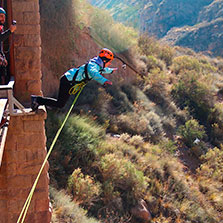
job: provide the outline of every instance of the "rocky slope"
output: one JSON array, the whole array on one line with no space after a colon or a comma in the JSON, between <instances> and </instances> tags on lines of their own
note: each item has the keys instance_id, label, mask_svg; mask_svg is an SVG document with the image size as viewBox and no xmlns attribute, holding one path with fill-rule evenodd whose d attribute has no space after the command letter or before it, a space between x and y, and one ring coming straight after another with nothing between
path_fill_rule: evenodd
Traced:
<instances>
[{"instance_id":1,"label":"rocky slope","mask_svg":"<svg viewBox=\"0 0 223 223\"><path fill-rule=\"evenodd\" d=\"M217 56L223 56L222 46L223 34L222 30L223 24L223 1L215 1L201 10L198 16L196 24L192 26L187 26L176 28L171 29L163 39L164 40L176 45L178 45L191 48L198 52L199 51L207 52L209 54Z\"/></svg>"},{"instance_id":2,"label":"rocky slope","mask_svg":"<svg viewBox=\"0 0 223 223\"><path fill-rule=\"evenodd\" d=\"M114 18L127 24L133 24L139 28L141 32L144 32L162 39L172 44L191 48L197 51L210 52L208 53L217 56L223 56L222 47L222 32L223 0L204 0L200 1L186 0L160 0L156 1L152 0L144 0L139 2L136 8L136 2L131 0L122 2L123 1L103 1L91 0L91 4L110 10ZM132 11L131 16L128 16L130 8ZM118 11L114 10L118 7Z\"/></svg>"},{"instance_id":3,"label":"rocky slope","mask_svg":"<svg viewBox=\"0 0 223 223\"><path fill-rule=\"evenodd\" d=\"M148 32L150 34L156 35L159 38L164 37L171 28L176 27L181 27L187 25L192 25L196 24L199 13L204 7L212 2L212 0L195 1L191 0L164 0L162 1L156 1L156 4L153 3L151 6L143 10L141 14L141 30Z\"/></svg>"}]
</instances>

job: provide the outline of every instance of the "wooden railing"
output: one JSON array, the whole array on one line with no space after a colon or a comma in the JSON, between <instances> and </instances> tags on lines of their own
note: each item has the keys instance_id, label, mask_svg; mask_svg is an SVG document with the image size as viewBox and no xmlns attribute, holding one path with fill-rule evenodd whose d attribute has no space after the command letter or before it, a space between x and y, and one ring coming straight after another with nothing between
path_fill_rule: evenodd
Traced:
<instances>
[{"instance_id":1,"label":"wooden railing","mask_svg":"<svg viewBox=\"0 0 223 223\"><path fill-rule=\"evenodd\" d=\"M12 80L6 85L0 85L0 123L2 124L5 120L9 121L10 116L21 114L24 114L25 112L24 108L25 109L21 103L17 101L13 95L13 92L14 80ZM1 125L0 132L0 168L1 166L3 155L5 144L8 128L2 128L2 125Z\"/></svg>"},{"instance_id":2,"label":"wooden railing","mask_svg":"<svg viewBox=\"0 0 223 223\"><path fill-rule=\"evenodd\" d=\"M9 114L12 115L18 115L18 111L19 112L25 113L24 106L13 96L13 92L14 80L12 80L7 84L9 85L0 85L0 93L1 91L5 91L7 92L6 96L8 99L8 103L9 107L8 105Z\"/></svg>"}]
</instances>

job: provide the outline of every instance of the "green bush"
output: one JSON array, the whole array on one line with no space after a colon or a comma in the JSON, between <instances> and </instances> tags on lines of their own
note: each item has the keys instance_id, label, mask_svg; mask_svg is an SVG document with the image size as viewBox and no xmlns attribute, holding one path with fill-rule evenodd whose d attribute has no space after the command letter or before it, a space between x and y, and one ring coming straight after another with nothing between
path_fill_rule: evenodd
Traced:
<instances>
[{"instance_id":1,"label":"green bush","mask_svg":"<svg viewBox=\"0 0 223 223\"><path fill-rule=\"evenodd\" d=\"M98 145L104 137L105 135L104 129L100 127L93 121L88 118L79 116L71 115L69 118L60 135L50 158L51 174L54 179L58 182L59 186L66 185L67 180L68 176L72 173L74 169L79 167L86 171L90 168L90 165L94 160L98 153L97 148ZM51 143L64 118L64 115L53 113L49 113L46 124L47 130L48 144L48 148Z\"/></svg>"},{"instance_id":2,"label":"green bush","mask_svg":"<svg viewBox=\"0 0 223 223\"><path fill-rule=\"evenodd\" d=\"M173 63L172 62L175 52L173 48L167 45L160 45L160 50L158 54L158 58L164 61L165 62L167 66L169 66Z\"/></svg>"},{"instance_id":3,"label":"green bush","mask_svg":"<svg viewBox=\"0 0 223 223\"><path fill-rule=\"evenodd\" d=\"M187 70L190 71L194 71L198 73L200 72L201 68L199 61L194 57L188 56L180 56L173 59L173 63L171 67L171 70L177 74L178 74Z\"/></svg>"},{"instance_id":4,"label":"green bush","mask_svg":"<svg viewBox=\"0 0 223 223\"><path fill-rule=\"evenodd\" d=\"M128 99L131 103L134 103L137 99L137 88L134 86L130 84L125 84L121 86L121 89L123 93L125 93Z\"/></svg>"},{"instance_id":5,"label":"green bush","mask_svg":"<svg viewBox=\"0 0 223 223\"><path fill-rule=\"evenodd\" d=\"M220 103L216 103L218 104L215 104L214 108L212 108L208 118L208 120L210 124L210 128L211 134L210 132L211 138L212 143L216 145L216 146L220 146L223 142L223 105Z\"/></svg>"},{"instance_id":6,"label":"green bush","mask_svg":"<svg viewBox=\"0 0 223 223\"><path fill-rule=\"evenodd\" d=\"M119 114L125 112L134 110L133 109L132 104L129 100L126 94L122 91L121 90L118 86L114 86L114 85L106 89L108 93L112 96L111 103L114 108L115 108L113 112L115 114ZM132 97L129 92L129 97ZM126 89L125 90L126 92Z\"/></svg>"},{"instance_id":7,"label":"green bush","mask_svg":"<svg viewBox=\"0 0 223 223\"><path fill-rule=\"evenodd\" d=\"M160 60L151 55L150 54L147 58L146 62L147 70L147 71L152 73L155 71L153 70L158 70L159 72L164 70L165 68L165 67L164 63Z\"/></svg>"},{"instance_id":8,"label":"green bush","mask_svg":"<svg viewBox=\"0 0 223 223\"><path fill-rule=\"evenodd\" d=\"M200 125L197 120L193 119L186 122L185 125L181 125L178 129L178 133L182 138L184 142L187 146L191 148L191 147L195 145L194 141L197 139L202 140L206 135L204 128L204 126Z\"/></svg>"},{"instance_id":9,"label":"green bush","mask_svg":"<svg viewBox=\"0 0 223 223\"><path fill-rule=\"evenodd\" d=\"M167 139L162 141L159 143L159 145L160 147L165 150L169 152L170 153L175 154L175 153L177 149L177 145L176 145L177 143L171 140Z\"/></svg>"},{"instance_id":10,"label":"green bush","mask_svg":"<svg viewBox=\"0 0 223 223\"><path fill-rule=\"evenodd\" d=\"M151 73L147 80L149 84L144 87L143 91L148 98L152 101L159 105L164 107L168 106L169 102L169 98L167 97L167 93L165 88L166 82L167 84L167 79L164 73L163 72L159 72L157 73Z\"/></svg>"},{"instance_id":11,"label":"green bush","mask_svg":"<svg viewBox=\"0 0 223 223\"><path fill-rule=\"evenodd\" d=\"M180 78L179 82L174 85L171 93L173 97L173 98L177 103L181 109L185 108L187 107L192 115L197 119L201 121L202 124L207 124L208 117L211 111L211 109L213 105L212 94L209 88L205 84L200 82L197 78L197 74L193 72L185 72L183 76Z\"/></svg>"}]
</instances>

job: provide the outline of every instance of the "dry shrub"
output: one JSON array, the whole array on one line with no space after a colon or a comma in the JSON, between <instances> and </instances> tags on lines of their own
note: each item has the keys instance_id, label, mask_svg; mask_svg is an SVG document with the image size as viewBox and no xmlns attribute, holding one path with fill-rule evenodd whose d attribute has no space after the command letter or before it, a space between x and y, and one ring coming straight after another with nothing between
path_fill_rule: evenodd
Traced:
<instances>
[{"instance_id":1,"label":"dry shrub","mask_svg":"<svg viewBox=\"0 0 223 223\"><path fill-rule=\"evenodd\" d=\"M180 56L173 59L173 63L171 67L171 69L174 73L178 74L187 70L192 71L194 71L198 73L200 72L201 68L199 61L195 58L190 56Z\"/></svg>"},{"instance_id":2,"label":"dry shrub","mask_svg":"<svg viewBox=\"0 0 223 223\"><path fill-rule=\"evenodd\" d=\"M211 149L206 153L206 154L202 156L202 159L204 163L201 166L199 172L199 174L220 182L223 182L223 150L216 147L217 148Z\"/></svg>"},{"instance_id":3,"label":"dry shrub","mask_svg":"<svg viewBox=\"0 0 223 223\"><path fill-rule=\"evenodd\" d=\"M124 141L124 142L128 143L131 138L131 136L127 133L122 133L120 136L120 140Z\"/></svg>"},{"instance_id":4,"label":"dry shrub","mask_svg":"<svg viewBox=\"0 0 223 223\"><path fill-rule=\"evenodd\" d=\"M143 195L147 187L148 183L147 184L148 179L144 176L143 172L139 171L133 163L127 159L114 154L106 154L106 155L102 157L99 163L98 163L100 171L103 177L103 180L107 188L107 193L110 190L111 193L113 193L115 188L117 188L119 192L121 191L125 191L125 193L126 199L133 200L135 200Z\"/></svg>"},{"instance_id":5,"label":"dry shrub","mask_svg":"<svg viewBox=\"0 0 223 223\"><path fill-rule=\"evenodd\" d=\"M211 203L214 207L221 215L223 218L223 193L221 187L222 189L223 183L223 152L222 148L219 148L215 147L214 149L210 149L206 154L201 157L203 162L203 163L197 171L198 181L199 179L199 184L201 192L205 194L206 197Z\"/></svg>"},{"instance_id":6,"label":"dry shrub","mask_svg":"<svg viewBox=\"0 0 223 223\"><path fill-rule=\"evenodd\" d=\"M141 52L143 54L147 56L155 56L159 59L164 61L165 62L167 66L171 65L174 54L174 49L164 44L160 44L158 40L157 41L154 37L150 37L146 35L141 35L138 40L138 45Z\"/></svg>"},{"instance_id":7,"label":"dry shrub","mask_svg":"<svg viewBox=\"0 0 223 223\"><path fill-rule=\"evenodd\" d=\"M101 186L99 182L95 182L95 180L91 177L89 175L85 175L82 173L80 168L74 170L71 176L69 177L68 182L68 189L73 196L73 199L78 203L86 206L91 206L100 194L101 192Z\"/></svg>"},{"instance_id":8,"label":"dry shrub","mask_svg":"<svg viewBox=\"0 0 223 223\"><path fill-rule=\"evenodd\" d=\"M143 136L146 140L150 140L154 142L158 141L159 139L163 137L163 133L162 122L160 118L157 114L152 111L149 112L144 114L129 113L118 116L118 121L117 125L118 125L120 131L123 131L129 133L127 134L135 135L139 135Z\"/></svg>"},{"instance_id":9,"label":"dry shrub","mask_svg":"<svg viewBox=\"0 0 223 223\"><path fill-rule=\"evenodd\" d=\"M65 191L58 191L50 186L50 194L51 202L53 206L53 212L51 222L54 223L66 223L70 222L75 223L98 223L100 222L95 219L86 217L86 211L78 206L79 205L72 201L70 196L65 193Z\"/></svg>"},{"instance_id":10,"label":"dry shrub","mask_svg":"<svg viewBox=\"0 0 223 223\"><path fill-rule=\"evenodd\" d=\"M143 145L144 143L143 137L139 135L135 135L131 137L129 141L130 144L136 147L139 147Z\"/></svg>"}]
</instances>

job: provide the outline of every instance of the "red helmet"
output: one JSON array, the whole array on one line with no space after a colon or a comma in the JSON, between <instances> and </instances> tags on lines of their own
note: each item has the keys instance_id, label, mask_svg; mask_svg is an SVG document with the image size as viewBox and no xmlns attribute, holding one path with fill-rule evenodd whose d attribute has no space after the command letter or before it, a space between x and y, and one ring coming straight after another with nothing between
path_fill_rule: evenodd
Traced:
<instances>
[{"instance_id":1,"label":"red helmet","mask_svg":"<svg viewBox=\"0 0 223 223\"><path fill-rule=\"evenodd\" d=\"M114 59L114 53L113 55L112 51L108 50L110 49L104 48L100 51L99 56L100 57L105 60L109 61Z\"/></svg>"}]
</instances>

